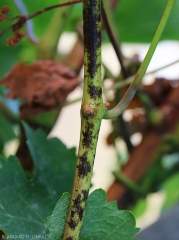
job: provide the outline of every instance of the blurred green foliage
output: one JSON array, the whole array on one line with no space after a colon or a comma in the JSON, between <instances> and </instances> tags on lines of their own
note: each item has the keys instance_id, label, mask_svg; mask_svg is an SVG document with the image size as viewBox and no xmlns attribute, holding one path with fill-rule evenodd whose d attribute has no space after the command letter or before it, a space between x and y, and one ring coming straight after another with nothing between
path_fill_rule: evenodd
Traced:
<instances>
[{"instance_id":1,"label":"blurred green foliage","mask_svg":"<svg viewBox=\"0 0 179 240\"><path fill-rule=\"evenodd\" d=\"M149 1L139 0L121 0L114 12L114 17L117 27L118 32L122 42L137 42L142 43L146 42L149 43L152 39L156 30L168 1L169 0L153 0ZM171 15L161 39L166 39L179 40L179 33L177 23L179 19L178 11L179 9L179 2L176 1L174 9Z\"/></svg>"}]
</instances>

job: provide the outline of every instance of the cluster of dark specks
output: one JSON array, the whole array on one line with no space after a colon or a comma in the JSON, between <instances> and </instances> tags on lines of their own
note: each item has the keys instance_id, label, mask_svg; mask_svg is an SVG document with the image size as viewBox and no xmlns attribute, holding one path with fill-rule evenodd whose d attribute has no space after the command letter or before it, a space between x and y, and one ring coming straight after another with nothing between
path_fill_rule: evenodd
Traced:
<instances>
[{"instance_id":1,"label":"cluster of dark specks","mask_svg":"<svg viewBox=\"0 0 179 240\"><path fill-rule=\"evenodd\" d=\"M88 199L88 195L89 191L85 190L82 190L83 197L83 201L87 202L85 201Z\"/></svg>"},{"instance_id":2,"label":"cluster of dark specks","mask_svg":"<svg viewBox=\"0 0 179 240\"><path fill-rule=\"evenodd\" d=\"M91 98L92 98L96 100L96 99L101 97L102 93L102 91L101 87L92 86L88 86L88 92Z\"/></svg>"},{"instance_id":3,"label":"cluster of dark specks","mask_svg":"<svg viewBox=\"0 0 179 240\"><path fill-rule=\"evenodd\" d=\"M86 199L84 197L82 198L81 194L78 194L78 195L74 201L73 202L73 206L74 210L78 215L80 219L81 220L82 220L84 211L84 209L85 208L81 207L81 203L86 201ZM84 189L83 191L85 191ZM84 193L83 194L84 196Z\"/></svg>"},{"instance_id":4,"label":"cluster of dark specks","mask_svg":"<svg viewBox=\"0 0 179 240\"><path fill-rule=\"evenodd\" d=\"M77 222L72 219L70 219L70 221L68 223L69 227L73 230L76 228L77 224Z\"/></svg>"},{"instance_id":5,"label":"cluster of dark specks","mask_svg":"<svg viewBox=\"0 0 179 240\"><path fill-rule=\"evenodd\" d=\"M79 157L80 158L80 162L77 166L78 170L78 176L83 178L88 175L88 174L91 170L91 166L89 162L88 161L87 157L87 153L84 153L83 156Z\"/></svg>"},{"instance_id":6,"label":"cluster of dark specks","mask_svg":"<svg viewBox=\"0 0 179 240\"><path fill-rule=\"evenodd\" d=\"M82 132L83 136L82 144L84 148L85 147L90 148L91 144L92 144L93 134L94 124L90 123L87 123L87 127L86 127L85 131Z\"/></svg>"},{"instance_id":7,"label":"cluster of dark specks","mask_svg":"<svg viewBox=\"0 0 179 240\"><path fill-rule=\"evenodd\" d=\"M75 214L77 214L79 218L80 222L82 220L84 212L84 208L81 206L82 202L86 202L86 201L88 197L88 192L87 190L83 190L82 192L83 196L83 198L81 194L78 194L76 198L73 200L73 204L72 208L73 210L71 212L71 218L69 222L68 223L69 227L73 230L75 229L78 224L78 221L73 220ZM71 238L66 238L69 239Z\"/></svg>"},{"instance_id":8,"label":"cluster of dark specks","mask_svg":"<svg viewBox=\"0 0 179 240\"><path fill-rule=\"evenodd\" d=\"M75 211L72 210L71 213L71 218L73 218L75 214Z\"/></svg>"},{"instance_id":9,"label":"cluster of dark specks","mask_svg":"<svg viewBox=\"0 0 179 240\"><path fill-rule=\"evenodd\" d=\"M67 237L66 240L73 240L73 238L71 237Z\"/></svg>"},{"instance_id":10,"label":"cluster of dark specks","mask_svg":"<svg viewBox=\"0 0 179 240\"><path fill-rule=\"evenodd\" d=\"M94 125L93 123L87 123L86 127L84 132L82 132L83 135L82 144L84 148L87 148L86 152L83 155L79 156L79 162L77 166L78 172L78 176L79 178L83 178L85 177L91 172L92 168L87 156L88 155L88 151L90 148L92 144ZM71 215L70 220L68 223L69 227L74 231L80 221L82 221L84 213L84 210L85 206L83 206L85 204L81 204L84 202L86 205L86 202L88 198L88 190L82 190L82 193L78 194L77 195L73 202L72 208L70 214Z\"/></svg>"},{"instance_id":11,"label":"cluster of dark specks","mask_svg":"<svg viewBox=\"0 0 179 240\"><path fill-rule=\"evenodd\" d=\"M80 205L82 201L81 199L81 195L79 193L77 197L76 198L76 199L73 200L73 204L74 202L73 206L75 209L79 209L78 208Z\"/></svg>"}]
</instances>

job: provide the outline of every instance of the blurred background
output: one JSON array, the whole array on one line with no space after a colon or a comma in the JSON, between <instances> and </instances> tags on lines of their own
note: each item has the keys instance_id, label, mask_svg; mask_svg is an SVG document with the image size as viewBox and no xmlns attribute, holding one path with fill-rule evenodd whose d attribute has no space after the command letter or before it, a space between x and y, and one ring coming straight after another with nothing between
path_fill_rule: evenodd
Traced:
<instances>
[{"instance_id":1,"label":"blurred background","mask_svg":"<svg viewBox=\"0 0 179 240\"><path fill-rule=\"evenodd\" d=\"M28 15L49 6L49 1L32 3L28 1L14 0L1 0L0 7L10 6L10 11L6 13L1 12L0 18L7 17L0 22L0 123L0 153L7 157L11 154L16 154L25 170L32 171L33 167L26 144L26 139L24 131L21 125L21 120L26 121L33 129L42 128L48 137L57 137L69 148L74 147L78 148L80 133L80 111L83 83L83 39L81 3L45 12L30 19L25 23L10 18L19 14ZM140 87L136 95L124 113L116 119L102 121L97 150L91 190L102 188L107 191L108 201L116 200L120 209L130 209L137 219L137 227L144 229L166 214L171 209L178 204L179 196L179 98L179 70L179 34L177 25L178 17L179 2L176 2L176 6L172 14ZM112 0L103 1L104 5L102 34L103 92L104 101L109 102L112 108L118 103L129 85L130 77L136 73L145 56L166 5L167 0L151 1L147 3L142 0ZM121 61L114 50L115 41L121 58ZM60 0L53 0L50 4L58 4ZM171 239L165 234L167 239L173 240L178 239L178 235ZM145 240L149 239L144 234L140 239ZM114 38L112 42L108 24ZM45 79L47 88L41 80ZM8 30L6 28L17 22ZM109 21L106 22L104 13ZM165 239L161 237L155 239Z\"/></svg>"}]
</instances>

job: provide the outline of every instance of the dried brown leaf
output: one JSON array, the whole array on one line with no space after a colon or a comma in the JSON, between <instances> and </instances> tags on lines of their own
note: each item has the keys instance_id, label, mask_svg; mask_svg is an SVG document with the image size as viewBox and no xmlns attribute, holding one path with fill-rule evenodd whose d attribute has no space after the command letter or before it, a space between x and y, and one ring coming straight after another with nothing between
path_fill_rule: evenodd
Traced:
<instances>
[{"instance_id":1,"label":"dried brown leaf","mask_svg":"<svg viewBox=\"0 0 179 240\"><path fill-rule=\"evenodd\" d=\"M7 75L0 81L0 84L4 84L10 91L7 95L8 98L14 99L19 98L23 99L28 106L32 108L33 107L51 108L59 104L64 101L69 93L74 90L77 85L79 84L78 79L75 73L66 66L52 60L39 60L30 65L26 65L22 63L14 65Z\"/></svg>"}]
</instances>

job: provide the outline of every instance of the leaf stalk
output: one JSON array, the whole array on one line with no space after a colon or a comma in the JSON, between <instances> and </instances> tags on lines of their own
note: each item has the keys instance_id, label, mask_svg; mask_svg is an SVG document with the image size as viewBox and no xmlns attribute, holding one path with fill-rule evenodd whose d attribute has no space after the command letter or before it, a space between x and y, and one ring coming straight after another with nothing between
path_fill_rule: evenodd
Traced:
<instances>
[{"instance_id":1,"label":"leaf stalk","mask_svg":"<svg viewBox=\"0 0 179 240\"><path fill-rule=\"evenodd\" d=\"M165 27L172 10L176 1L177 0L169 0L161 20L158 27L151 44L147 53L135 77L125 94L121 100L117 105L117 106L112 109L108 111L104 117L104 119L109 119L118 117L126 108L127 107L134 96L148 67L149 64L154 53L161 36Z\"/></svg>"}]
</instances>

